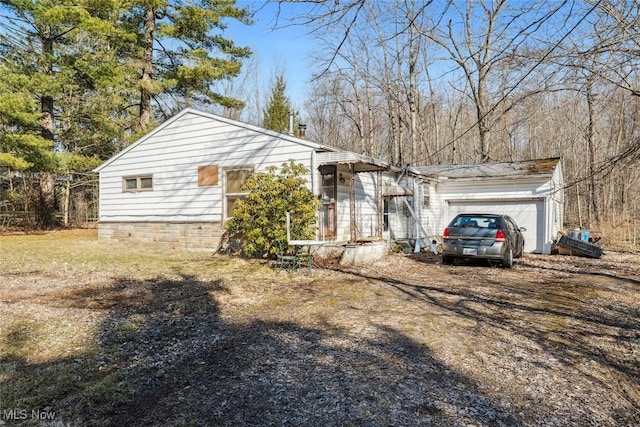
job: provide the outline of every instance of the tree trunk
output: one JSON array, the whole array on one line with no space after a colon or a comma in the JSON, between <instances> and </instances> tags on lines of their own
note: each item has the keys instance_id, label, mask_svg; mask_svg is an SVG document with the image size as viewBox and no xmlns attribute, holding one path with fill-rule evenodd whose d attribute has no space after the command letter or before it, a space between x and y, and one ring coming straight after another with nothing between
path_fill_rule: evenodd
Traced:
<instances>
[{"instance_id":1,"label":"tree trunk","mask_svg":"<svg viewBox=\"0 0 640 427\"><path fill-rule=\"evenodd\" d=\"M586 138L588 147L589 187L589 193L591 213L596 225L599 226L601 222L600 193L600 189L597 182L595 161L596 151L594 137L595 139L594 120L594 97L591 79L587 85L588 126Z\"/></svg>"},{"instance_id":2,"label":"tree trunk","mask_svg":"<svg viewBox=\"0 0 640 427\"><path fill-rule=\"evenodd\" d=\"M140 92L139 128L143 131L147 131L151 122L151 104L152 92L153 70L153 49L155 25L155 9L149 5L145 15L144 42L143 67L141 79Z\"/></svg>"},{"instance_id":3,"label":"tree trunk","mask_svg":"<svg viewBox=\"0 0 640 427\"><path fill-rule=\"evenodd\" d=\"M64 194L63 199L63 224L68 227L69 224L70 199L71 196L70 183L70 175L67 175L65 182Z\"/></svg>"},{"instance_id":4,"label":"tree trunk","mask_svg":"<svg viewBox=\"0 0 640 427\"><path fill-rule=\"evenodd\" d=\"M37 216L36 221L40 228L52 228L55 224L55 179L52 173L48 171L42 171L40 175L38 205L36 212ZM54 139L54 100L52 96L46 95L41 96L41 111L40 126L41 136L45 139L53 143ZM45 27L40 34L42 46L40 70L42 74L49 75L53 73L53 67L51 61L53 54L53 39L50 29Z\"/></svg>"},{"instance_id":5,"label":"tree trunk","mask_svg":"<svg viewBox=\"0 0 640 427\"><path fill-rule=\"evenodd\" d=\"M416 151L417 141L417 75L417 60L418 52L417 39L414 26L412 23L410 26L409 59L409 87L408 100L410 116L410 132L411 154L410 164L414 165L417 159Z\"/></svg>"},{"instance_id":6,"label":"tree trunk","mask_svg":"<svg viewBox=\"0 0 640 427\"><path fill-rule=\"evenodd\" d=\"M491 161L490 152L490 128L488 114L487 87L486 89L487 79L482 70L479 73L480 77L479 78L477 90L476 109L479 134L479 161L483 163Z\"/></svg>"}]
</instances>

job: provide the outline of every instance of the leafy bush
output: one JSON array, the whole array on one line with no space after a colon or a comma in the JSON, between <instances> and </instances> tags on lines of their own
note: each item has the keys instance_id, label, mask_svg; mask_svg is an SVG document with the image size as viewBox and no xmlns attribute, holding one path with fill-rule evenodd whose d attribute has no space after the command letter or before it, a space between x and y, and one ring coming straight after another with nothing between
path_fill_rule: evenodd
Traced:
<instances>
[{"instance_id":1,"label":"leafy bush","mask_svg":"<svg viewBox=\"0 0 640 427\"><path fill-rule=\"evenodd\" d=\"M278 174L273 165L265 172L255 172L244 182L243 191L250 191L246 197L237 201L234 210L233 217L226 222L225 227L232 239L236 238L240 240L240 249L242 254L249 257L262 256L274 257L275 254L288 251L286 231L286 212L290 213L291 221L290 230L292 239L313 239L315 234L316 212L320 204L306 185L304 176L309 172L303 165L292 161L283 164Z\"/></svg>"}]
</instances>

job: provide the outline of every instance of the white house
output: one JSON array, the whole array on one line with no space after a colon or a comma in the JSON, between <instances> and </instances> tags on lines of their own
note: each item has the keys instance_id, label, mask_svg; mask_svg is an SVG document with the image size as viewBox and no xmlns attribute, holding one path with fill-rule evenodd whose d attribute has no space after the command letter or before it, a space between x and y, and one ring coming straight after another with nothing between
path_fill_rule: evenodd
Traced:
<instances>
[{"instance_id":1,"label":"white house","mask_svg":"<svg viewBox=\"0 0 640 427\"><path fill-rule=\"evenodd\" d=\"M441 165L417 167L410 167L409 171L417 182L419 205L421 209L420 223L428 235L440 235L449 222L459 213L497 213L510 215L520 227L525 227L525 252L551 253L551 244L556 238L563 225L564 187L561 164L558 158L550 158L528 161L463 165Z\"/></svg>"},{"instance_id":2,"label":"white house","mask_svg":"<svg viewBox=\"0 0 640 427\"><path fill-rule=\"evenodd\" d=\"M526 251L549 253L551 241L562 225L562 175L558 159L496 164L412 167L402 170L379 160L204 112L185 109L95 169L100 175L99 199L100 205L98 229L99 237L106 239L147 241L194 249L217 250L221 239L224 221L232 216L236 200L243 196L242 183L253 171L264 171L270 166L279 167L290 160L303 164L310 171L306 178L308 186L321 202L317 239L340 242L363 242L379 240L409 240L427 243L437 238L451 218L460 212L502 212L510 214L520 225L526 227Z\"/></svg>"},{"instance_id":3,"label":"white house","mask_svg":"<svg viewBox=\"0 0 640 427\"><path fill-rule=\"evenodd\" d=\"M279 167L290 160L303 164L310 172L306 178L309 187L322 203L318 226L320 239L340 241L383 238L382 189L383 181L393 182L397 171L388 164L360 155L204 112L185 109L95 169L100 174L100 207L98 229L100 238L123 240L151 241L191 249L217 249L223 232L223 221L232 216L235 202L242 194L242 183L253 171L264 171L270 166Z\"/></svg>"}]
</instances>

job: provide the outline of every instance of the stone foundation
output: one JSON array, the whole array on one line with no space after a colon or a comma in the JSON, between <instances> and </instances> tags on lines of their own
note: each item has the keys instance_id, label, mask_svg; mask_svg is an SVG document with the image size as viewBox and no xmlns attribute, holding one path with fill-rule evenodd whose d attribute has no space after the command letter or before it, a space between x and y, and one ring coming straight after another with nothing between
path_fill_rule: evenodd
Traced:
<instances>
[{"instance_id":1,"label":"stone foundation","mask_svg":"<svg viewBox=\"0 0 640 427\"><path fill-rule=\"evenodd\" d=\"M382 258L389 251L388 243L384 241L377 242L355 245L346 245L340 261L340 265L357 265L370 264Z\"/></svg>"},{"instance_id":2,"label":"stone foundation","mask_svg":"<svg viewBox=\"0 0 640 427\"><path fill-rule=\"evenodd\" d=\"M206 251L214 252L218 250L223 232L222 224L217 222L187 223L141 222L98 222L98 239L153 243L175 248L180 248L189 250Z\"/></svg>"}]
</instances>

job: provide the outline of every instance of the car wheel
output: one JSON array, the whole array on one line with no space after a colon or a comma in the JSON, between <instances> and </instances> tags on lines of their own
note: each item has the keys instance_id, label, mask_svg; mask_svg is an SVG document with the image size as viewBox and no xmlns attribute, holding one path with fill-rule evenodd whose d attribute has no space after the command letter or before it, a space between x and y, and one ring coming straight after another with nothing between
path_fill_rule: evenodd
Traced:
<instances>
[{"instance_id":1,"label":"car wheel","mask_svg":"<svg viewBox=\"0 0 640 427\"><path fill-rule=\"evenodd\" d=\"M453 263L453 257L449 256L442 255L442 263L446 265L452 265Z\"/></svg>"},{"instance_id":2,"label":"car wheel","mask_svg":"<svg viewBox=\"0 0 640 427\"><path fill-rule=\"evenodd\" d=\"M521 258L524 254L524 241L523 239L521 246L520 244L519 250L515 258Z\"/></svg>"},{"instance_id":3,"label":"car wheel","mask_svg":"<svg viewBox=\"0 0 640 427\"><path fill-rule=\"evenodd\" d=\"M508 249L505 254L503 259L502 266L504 268L512 268L513 264L513 251L512 249Z\"/></svg>"}]
</instances>

